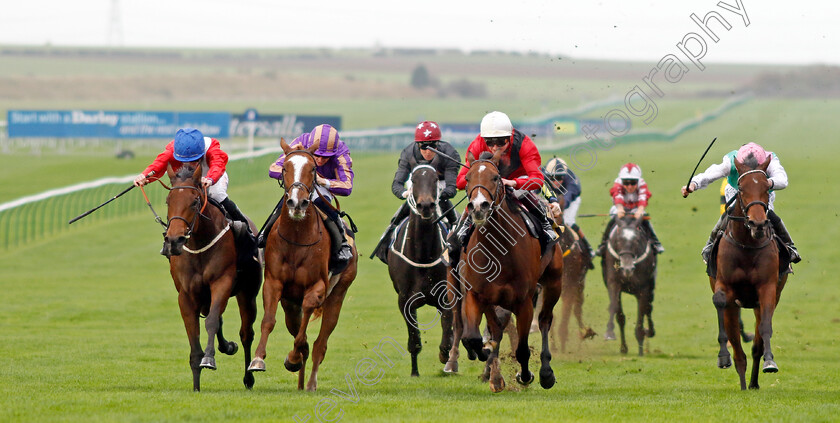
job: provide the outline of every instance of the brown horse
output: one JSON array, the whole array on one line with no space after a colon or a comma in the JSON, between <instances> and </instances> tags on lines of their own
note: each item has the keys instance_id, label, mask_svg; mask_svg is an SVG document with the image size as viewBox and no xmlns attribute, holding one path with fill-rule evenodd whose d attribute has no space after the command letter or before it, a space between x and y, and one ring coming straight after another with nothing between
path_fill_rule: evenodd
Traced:
<instances>
[{"instance_id":1,"label":"brown horse","mask_svg":"<svg viewBox=\"0 0 840 423\"><path fill-rule=\"evenodd\" d=\"M562 304L559 324L556 329L560 342L561 352L565 352L568 339L568 329L570 318L573 312L577 322L579 339L588 339L596 335L592 328L583 324L582 319L582 306L584 299L585 276L589 269L590 258L587 251L581 247L579 237L571 227L565 226L560 242L563 252L562 284L561 297ZM556 220L562 223L562 217Z\"/></svg>"},{"instance_id":2,"label":"brown horse","mask_svg":"<svg viewBox=\"0 0 840 423\"><path fill-rule=\"evenodd\" d=\"M200 391L200 375L202 368L216 370L214 338L218 338L220 351L231 356L239 349L235 342L225 340L222 331L222 315L231 296L236 296L240 311L241 325L239 334L244 350L246 367L251 359L251 347L254 336L253 324L256 319L256 298L261 284L261 264L255 259L245 260L238 269L237 250L230 222L219 208L214 206L206 207L207 195L201 184L202 169L201 165L184 164L176 174L170 167L168 171L172 187L167 199L168 209L168 222L164 238L164 253L169 259L171 275L179 295L178 302L191 348L190 365L193 375L193 386L195 391ZM206 349L202 350L200 340L199 315L206 316L205 326L208 338ZM254 376L246 369L243 382L249 390L254 384ZM255 232L256 228L250 223L251 229Z\"/></svg>"},{"instance_id":3,"label":"brown horse","mask_svg":"<svg viewBox=\"0 0 840 423\"><path fill-rule=\"evenodd\" d=\"M462 341L469 354L491 363L490 390L499 393L505 386L499 367L497 340L501 339L502 327L494 312L497 305L516 314L518 341L515 354L521 369L516 378L520 384L529 385L535 378L528 368L530 353L528 342L529 331L534 311L533 306L538 280L554 255L550 250L541 258L539 241L529 235L506 198L506 193L498 167L503 151L499 151L491 157L469 160L466 189L469 200L467 210L476 226L459 263L454 263L457 279L450 272L447 276L454 289L453 294L461 297L460 316L456 316L456 331L463 329ZM547 390L554 385L555 379L550 363L551 356L548 346L548 331L551 323L553 308L560 296L559 288L546 293L543 309L539 317L543 346L541 354L540 385ZM487 316L493 342L484 347L479 329L482 315ZM449 361L457 357L457 346L453 345ZM451 361L446 367L452 369Z\"/></svg>"},{"instance_id":4,"label":"brown horse","mask_svg":"<svg viewBox=\"0 0 840 423\"><path fill-rule=\"evenodd\" d=\"M429 165L420 165L413 169L410 176L411 186L407 200L412 214L395 230L395 241L388 251L387 260L389 274L398 297L398 305L408 328L408 350L411 355L411 376L419 376L417 357L422 348L420 329L429 329L434 323L418 323L416 309L423 305L432 305L438 309L442 333L441 342L439 346L439 360L443 363L447 362L449 352L452 346L452 309L447 300L446 264L442 261L445 240L438 223L434 223L439 215L437 209L439 193L437 170Z\"/></svg>"},{"instance_id":5,"label":"brown horse","mask_svg":"<svg viewBox=\"0 0 840 423\"><path fill-rule=\"evenodd\" d=\"M710 285L713 292L713 302L717 310L720 348L718 363L719 368L731 367L731 358L726 345L728 339L735 351L735 364L742 390L747 388L745 377L746 367L746 356L741 346L739 320L741 307L754 309L756 321L756 334L752 350L753 363L749 389L758 389L759 359L763 357L764 363L762 371L766 373L774 373L778 371L771 348L772 318L788 275L779 276L779 249L774 239L771 223L767 218L767 213L771 184L766 173L770 160L770 156L760 164L754 156L748 156L743 163L735 160L735 166L739 174L737 201L728 214L728 222L717 251L715 276L710 278Z\"/></svg>"},{"instance_id":6,"label":"brown horse","mask_svg":"<svg viewBox=\"0 0 840 423\"><path fill-rule=\"evenodd\" d=\"M317 372L326 352L328 339L336 326L345 295L356 275L358 255L353 245L353 257L344 271L335 275L329 274L330 239L318 210L310 199L316 191L316 166L314 153L318 147L318 140L308 149L298 148L293 151L283 139L280 144L286 154L283 169L283 185L286 190L279 219L268 235L265 251L265 282L263 290L264 316L261 325L261 339L248 370L265 372L266 347L269 335L275 327L278 301L284 309L286 327L294 339L293 348L286 357L284 364L289 372L298 372L298 389L304 389L305 366L309 353L306 330L312 316L323 315L319 334L314 344L312 371L306 388L309 392L317 389Z\"/></svg>"}]
</instances>

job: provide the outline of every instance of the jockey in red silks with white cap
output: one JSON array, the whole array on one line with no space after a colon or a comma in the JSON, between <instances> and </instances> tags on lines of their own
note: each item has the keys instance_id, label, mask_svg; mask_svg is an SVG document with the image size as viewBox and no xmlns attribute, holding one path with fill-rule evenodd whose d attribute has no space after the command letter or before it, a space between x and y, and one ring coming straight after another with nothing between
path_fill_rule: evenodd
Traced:
<instances>
[{"instance_id":1,"label":"jockey in red silks with white cap","mask_svg":"<svg viewBox=\"0 0 840 423\"><path fill-rule=\"evenodd\" d=\"M596 251L598 255L603 256L608 238L617 218L623 218L626 213L633 213L636 219L641 219L641 226L646 230L657 253L661 254L665 251L653 229L649 219L643 219L648 202L652 194L642 176L641 168L636 163L627 163L621 167L612 187L609 192L613 199L613 205L608 213L612 216L605 229L601 243Z\"/></svg>"},{"instance_id":2,"label":"jockey in red silks with white cap","mask_svg":"<svg viewBox=\"0 0 840 423\"><path fill-rule=\"evenodd\" d=\"M725 189L725 197L727 204L738 193L738 172L734 164L736 159L742 163L753 160L760 164L770 156L771 160L766 172L772 186L770 191L767 216L773 225L775 232L787 246L794 264L802 260L782 220L774 211L775 190L785 189L788 185L787 175L777 155L772 152L768 152L758 144L751 142L725 155L721 163L712 165L703 172L693 177L689 185L682 187L682 193L685 197L692 192L705 188L714 181L726 177L728 183ZM710 252L716 240L726 226L725 212L716 224L706 245L702 251L703 260L708 262Z\"/></svg>"}]
</instances>

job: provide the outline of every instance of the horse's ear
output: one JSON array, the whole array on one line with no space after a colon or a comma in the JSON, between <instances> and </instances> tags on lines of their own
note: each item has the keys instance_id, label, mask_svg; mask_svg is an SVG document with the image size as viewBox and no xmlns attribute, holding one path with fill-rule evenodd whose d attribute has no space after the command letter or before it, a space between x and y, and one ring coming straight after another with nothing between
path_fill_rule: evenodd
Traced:
<instances>
[{"instance_id":1,"label":"horse's ear","mask_svg":"<svg viewBox=\"0 0 840 423\"><path fill-rule=\"evenodd\" d=\"M170 164L167 164L167 175L168 175L170 179L170 184L173 179L174 179L175 175L175 171L173 169Z\"/></svg>"},{"instance_id":2,"label":"horse's ear","mask_svg":"<svg viewBox=\"0 0 840 423\"><path fill-rule=\"evenodd\" d=\"M503 154L505 153L504 149L499 149L494 153L492 158L491 159L492 163L493 162L497 167L499 163Z\"/></svg>"},{"instance_id":3,"label":"horse's ear","mask_svg":"<svg viewBox=\"0 0 840 423\"><path fill-rule=\"evenodd\" d=\"M202 176L202 166L200 161L196 163L196 166L194 172L192 176L193 180L197 183L199 182Z\"/></svg>"},{"instance_id":4,"label":"horse's ear","mask_svg":"<svg viewBox=\"0 0 840 423\"><path fill-rule=\"evenodd\" d=\"M466 159L468 167L470 165L471 165L472 162L476 160L474 155L473 154L469 149L467 152Z\"/></svg>"},{"instance_id":5,"label":"horse's ear","mask_svg":"<svg viewBox=\"0 0 840 423\"><path fill-rule=\"evenodd\" d=\"M736 159L735 158L734 163L735 167L739 175L743 174L744 172L748 170L746 166L742 163Z\"/></svg>"},{"instance_id":6,"label":"horse's ear","mask_svg":"<svg viewBox=\"0 0 840 423\"><path fill-rule=\"evenodd\" d=\"M289 145L286 143L285 139L281 137L281 141L280 143L281 147L284 152L284 154L288 154L289 153L291 149Z\"/></svg>"},{"instance_id":7,"label":"horse's ear","mask_svg":"<svg viewBox=\"0 0 840 423\"><path fill-rule=\"evenodd\" d=\"M316 139L311 146L307 149L306 150L310 153L314 154L318 149L319 147L320 139Z\"/></svg>"},{"instance_id":8,"label":"horse's ear","mask_svg":"<svg viewBox=\"0 0 840 423\"><path fill-rule=\"evenodd\" d=\"M768 168L770 163L772 159L772 154L768 154L768 155L764 161L760 164L758 168L763 171L766 172L767 168Z\"/></svg>"}]
</instances>

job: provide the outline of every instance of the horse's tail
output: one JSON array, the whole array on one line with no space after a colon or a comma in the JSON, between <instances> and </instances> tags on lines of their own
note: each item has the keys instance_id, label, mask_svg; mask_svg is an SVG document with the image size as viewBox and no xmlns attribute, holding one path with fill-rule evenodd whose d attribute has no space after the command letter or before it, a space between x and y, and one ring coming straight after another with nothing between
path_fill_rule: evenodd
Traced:
<instances>
[{"instance_id":1,"label":"horse's tail","mask_svg":"<svg viewBox=\"0 0 840 423\"><path fill-rule=\"evenodd\" d=\"M314 321L320 318L322 318L321 317L323 313L323 307L317 307L313 312L310 319L310 322Z\"/></svg>"}]
</instances>

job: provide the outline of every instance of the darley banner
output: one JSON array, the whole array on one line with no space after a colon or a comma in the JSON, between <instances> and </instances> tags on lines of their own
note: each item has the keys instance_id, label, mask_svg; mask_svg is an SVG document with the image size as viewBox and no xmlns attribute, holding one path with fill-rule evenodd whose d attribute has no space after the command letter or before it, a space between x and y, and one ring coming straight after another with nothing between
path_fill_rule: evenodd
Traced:
<instances>
[{"instance_id":1,"label":"darley banner","mask_svg":"<svg viewBox=\"0 0 840 423\"><path fill-rule=\"evenodd\" d=\"M230 113L224 112L137 111L39 110L8 110L8 137L78 138L172 138L179 128L188 127L198 128L205 136L216 138L228 138L231 119Z\"/></svg>"}]
</instances>

